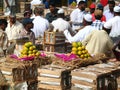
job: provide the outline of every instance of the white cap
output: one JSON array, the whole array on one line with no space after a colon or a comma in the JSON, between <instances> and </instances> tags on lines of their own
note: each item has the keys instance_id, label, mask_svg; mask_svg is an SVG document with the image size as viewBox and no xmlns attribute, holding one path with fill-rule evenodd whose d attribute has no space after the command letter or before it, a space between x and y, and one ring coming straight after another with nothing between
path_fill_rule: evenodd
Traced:
<instances>
[{"instance_id":1,"label":"white cap","mask_svg":"<svg viewBox=\"0 0 120 90\"><path fill-rule=\"evenodd\" d=\"M63 14L64 13L64 9L60 8L62 9L60 9L56 12L59 14Z\"/></svg>"},{"instance_id":2,"label":"white cap","mask_svg":"<svg viewBox=\"0 0 120 90\"><path fill-rule=\"evenodd\" d=\"M77 0L77 3L78 5L80 1L84 1L85 3L85 0Z\"/></svg>"},{"instance_id":3,"label":"white cap","mask_svg":"<svg viewBox=\"0 0 120 90\"><path fill-rule=\"evenodd\" d=\"M120 6L115 6L114 8L114 12L120 12Z\"/></svg>"},{"instance_id":4,"label":"white cap","mask_svg":"<svg viewBox=\"0 0 120 90\"><path fill-rule=\"evenodd\" d=\"M85 16L84 14L84 19L88 22L92 22L92 15L90 14L86 14Z\"/></svg>"}]
</instances>

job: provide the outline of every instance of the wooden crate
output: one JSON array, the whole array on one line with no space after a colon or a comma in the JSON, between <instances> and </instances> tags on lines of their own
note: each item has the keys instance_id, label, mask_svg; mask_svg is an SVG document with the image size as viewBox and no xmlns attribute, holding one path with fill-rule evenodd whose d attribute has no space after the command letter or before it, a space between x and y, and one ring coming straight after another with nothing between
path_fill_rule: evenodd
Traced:
<instances>
[{"instance_id":1,"label":"wooden crate","mask_svg":"<svg viewBox=\"0 0 120 90\"><path fill-rule=\"evenodd\" d=\"M28 90L39 90L37 89L38 87L38 81L36 80L29 80L28 82L27 80Z\"/></svg>"},{"instance_id":2,"label":"wooden crate","mask_svg":"<svg viewBox=\"0 0 120 90\"><path fill-rule=\"evenodd\" d=\"M72 44L68 42L65 42L65 53L70 53L72 50Z\"/></svg>"},{"instance_id":3,"label":"wooden crate","mask_svg":"<svg viewBox=\"0 0 120 90\"><path fill-rule=\"evenodd\" d=\"M20 12L22 13L27 10L30 10L30 2L20 2Z\"/></svg>"},{"instance_id":4,"label":"wooden crate","mask_svg":"<svg viewBox=\"0 0 120 90\"><path fill-rule=\"evenodd\" d=\"M33 63L35 62L27 61L23 63L23 61L19 61L12 59L8 58L8 60L4 59L7 60L1 63L0 64L0 68L2 73L6 79L8 83L14 82L12 83L20 82L28 80L36 80L37 78L38 73L37 72L37 64Z\"/></svg>"},{"instance_id":5,"label":"wooden crate","mask_svg":"<svg viewBox=\"0 0 120 90\"><path fill-rule=\"evenodd\" d=\"M82 68L73 70L71 73L72 77L72 81L73 85L72 90L76 89L77 90L81 89L82 90L90 89L91 90L109 90L110 85L112 85L113 89L110 90L117 90L117 84L115 76L114 77L113 72L118 71L120 71L115 64L111 64L107 63L108 64L98 64Z\"/></svg>"},{"instance_id":6,"label":"wooden crate","mask_svg":"<svg viewBox=\"0 0 120 90\"><path fill-rule=\"evenodd\" d=\"M61 68L57 66L58 67L55 67L48 65L46 66L45 66L41 68L38 69L38 74L39 72L38 79L39 82L38 83L38 87L40 90L44 89L42 90L67 90L71 88L71 71L64 68Z\"/></svg>"},{"instance_id":7,"label":"wooden crate","mask_svg":"<svg viewBox=\"0 0 120 90\"><path fill-rule=\"evenodd\" d=\"M44 49L43 50L47 52L54 52L65 53L65 44L53 45L49 44L45 44L44 47Z\"/></svg>"},{"instance_id":8,"label":"wooden crate","mask_svg":"<svg viewBox=\"0 0 120 90\"><path fill-rule=\"evenodd\" d=\"M64 32L50 32L46 31L44 34L44 44L53 44L51 45L60 44L65 44L65 37L63 33Z\"/></svg>"}]
</instances>

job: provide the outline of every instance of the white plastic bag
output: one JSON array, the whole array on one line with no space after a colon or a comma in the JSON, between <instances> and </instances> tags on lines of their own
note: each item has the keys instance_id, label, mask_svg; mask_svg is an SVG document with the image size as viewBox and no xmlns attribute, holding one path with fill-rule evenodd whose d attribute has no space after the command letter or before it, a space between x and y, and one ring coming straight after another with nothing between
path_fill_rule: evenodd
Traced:
<instances>
[{"instance_id":1,"label":"white plastic bag","mask_svg":"<svg viewBox=\"0 0 120 90\"><path fill-rule=\"evenodd\" d=\"M11 8L7 7L5 9L4 15L6 16L10 15L11 11L10 13L10 9Z\"/></svg>"}]
</instances>

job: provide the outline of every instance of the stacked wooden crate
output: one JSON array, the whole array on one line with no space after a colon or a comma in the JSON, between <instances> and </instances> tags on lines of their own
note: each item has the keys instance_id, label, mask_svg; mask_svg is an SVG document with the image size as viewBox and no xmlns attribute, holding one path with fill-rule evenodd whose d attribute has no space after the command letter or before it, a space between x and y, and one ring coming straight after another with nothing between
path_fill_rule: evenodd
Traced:
<instances>
[{"instance_id":1,"label":"stacked wooden crate","mask_svg":"<svg viewBox=\"0 0 120 90\"><path fill-rule=\"evenodd\" d=\"M66 41L65 42L65 53L70 53L72 49L72 44L70 42Z\"/></svg>"},{"instance_id":2,"label":"stacked wooden crate","mask_svg":"<svg viewBox=\"0 0 120 90\"><path fill-rule=\"evenodd\" d=\"M72 81L73 85L72 90L81 90L79 89L84 90L118 90L117 87L118 87L117 84L116 75L118 72L119 74L120 70L116 64L109 62L111 63L102 64L98 64L82 68L73 70L71 73L72 77ZM115 74L112 72L116 72L116 74Z\"/></svg>"},{"instance_id":3,"label":"stacked wooden crate","mask_svg":"<svg viewBox=\"0 0 120 90\"><path fill-rule=\"evenodd\" d=\"M27 10L30 10L30 2L20 2L20 12L22 13Z\"/></svg>"},{"instance_id":4,"label":"stacked wooden crate","mask_svg":"<svg viewBox=\"0 0 120 90\"><path fill-rule=\"evenodd\" d=\"M63 33L64 32L50 32L46 31L44 34L44 50L48 52L55 52L64 53L65 51L65 37Z\"/></svg>"},{"instance_id":5,"label":"stacked wooden crate","mask_svg":"<svg viewBox=\"0 0 120 90\"><path fill-rule=\"evenodd\" d=\"M70 90L71 86L71 71L61 67L56 66L54 67L50 65L47 65L43 67L38 69L38 82L39 80L38 85L39 90Z\"/></svg>"},{"instance_id":6,"label":"stacked wooden crate","mask_svg":"<svg viewBox=\"0 0 120 90\"><path fill-rule=\"evenodd\" d=\"M13 59L8 58L10 59L8 60L5 59L1 64L0 62L0 68L2 73L6 79L7 83L8 85L9 83L9 88L10 90L14 90L14 89L19 87L20 85L21 87L21 88L25 85L27 89L28 90L37 90L37 75L38 77L37 69L37 65L31 62L27 61L26 62L17 60L16 61ZM18 90L17 88L16 90Z\"/></svg>"}]
</instances>

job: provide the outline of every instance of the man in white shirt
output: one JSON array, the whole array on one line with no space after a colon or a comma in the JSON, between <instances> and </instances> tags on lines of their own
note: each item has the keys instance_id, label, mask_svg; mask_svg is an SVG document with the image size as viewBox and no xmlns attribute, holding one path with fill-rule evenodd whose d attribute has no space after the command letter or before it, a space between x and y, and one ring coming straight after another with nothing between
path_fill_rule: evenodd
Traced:
<instances>
[{"instance_id":1,"label":"man in white shirt","mask_svg":"<svg viewBox=\"0 0 120 90\"><path fill-rule=\"evenodd\" d=\"M34 5L38 5L42 4L42 0L33 0L29 3L31 3L31 9L34 9Z\"/></svg>"},{"instance_id":2,"label":"man in white shirt","mask_svg":"<svg viewBox=\"0 0 120 90\"><path fill-rule=\"evenodd\" d=\"M8 35L8 40L11 41L16 39L20 37L20 33L23 29L23 26L20 22L16 20L16 16L14 15L10 15L9 18L8 24L6 29L7 37Z\"/></svg>"},{"instance_id":3,"label":"man in white shirt","mask_svg":"<svg viewBox=\"0 0 120 90\"><path fill-rule=\"evenodd\" d=\"M92 16L90 14L86 14L83 18L83 25L84 25L83 29L79 30L79 32L73 36L71 36L70 32L67 30L64 31L64 34L66 38L67 38L70 43L75 42L79 42L80 40L80 42L84 40L87 35L92 31L95 29L91 26L92 22Z\"/></svg>"},{"instance_id":4,"label":"man in white shirt","mask_svg":"<svg viewBox=\"0 0 120 90\"><path fill-rule=\"evenodd\" d=\"M5 9L4 7L5 10L7 6L10 10L10 13L13 14L17 13L16 12L15 0L4 0Z\"/></svg>"},{"instance_id":5,"label":"man in white shirt","mask_svg":"<svg viewBox=\"0 0 120 90\"><path fill-rule=\"evenodd\" d=\"M106 20L107 21L112 18L114 17L114 11L113 10L115 5L115 1L113 0L108 0L108 3L109 9L104 11L103 14L104 16L105 14Z\"/></svg>"},{"instance_id":6,"label":"man in white shirt","mask_svg":"<svg viewBox=\"0 0 120 90\"><path fill-rule=\"evenodd\" d=\"M109 36L111 37L114 43L117 43L120 39L120 7L119 6L115 6L114 9L114 14L115 16L104 24L104 28L109 32L110 32Z\"/></svg>"},{"instance_id":7,"label":"man in white shirt","mask_svg":"<svg viewBox=\"0 0 120 90\"><path fill-rule=\"evenodd\" d=\"M24 29L22 24L16 20L16 16L14 15L10 15L9 17L10 21L9 19L7 27L5 31L8 37L9 44L9 48L7 50L8 55L9 54L13 54L15 47L16 44L15 39L22 37L20 35L20 34L23 29Z\"/></svg>"},{"instance_id":8,"label":"man in white shirt","mask_svg":"<svg viewBox=\"0 0 120 90\"><path fill-rule=\"evenodd\" d=\"M74 10L72 12L70 15L70 22L71 20L73 30L79 29L82 25L83 19L84 14L85 16L85 10L86 4L85 0L78 0L80 1L76 3L78 3L78 7Z\"/></svg>"},{"instance_id":9,"label":"man in white shirt","mask_svg":"<svg viewBox=\"0 0 120 90\"><path fill-rule=\"evenodd\" d=\"M69 22L65 21L64 18L64 10L62 8L58 10L57 15L58 13L58 18L51 23L54 27L54 31L55 30L63 31L66 30L66 29L70 31L71 30L72 30L71 26L70 26Z\"/></svg>"},{"instance_id":10,"label":"man in white shirt","mask_svg":"<svg viewBox=\"0 0 120 90\"><path fill-rule=\"evenodd\" d=\"M35 15L35 17L33 21L34 27L33 25L33 30L32 30L35 34L35 38L37 39L39 37L43 37L44 35L45 30L48 30L49 24L48 20L42 17L44 14L44 9L41 7L36 7L34 11Z\"/></svg>"}]
</instances>

